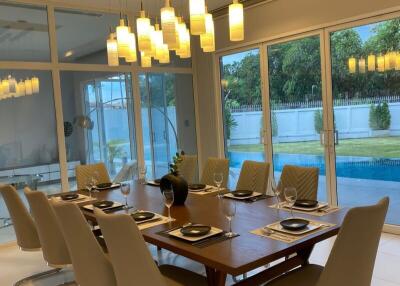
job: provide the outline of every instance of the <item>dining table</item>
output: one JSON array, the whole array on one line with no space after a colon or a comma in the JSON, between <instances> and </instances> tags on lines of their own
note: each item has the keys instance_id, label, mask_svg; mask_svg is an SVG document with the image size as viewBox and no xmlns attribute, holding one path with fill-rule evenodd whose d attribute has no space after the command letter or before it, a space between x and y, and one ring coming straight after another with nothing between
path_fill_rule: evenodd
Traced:
<instances>
[{"instance_id":1,"label":"dining table","mask_svg":"<svg viewBox=\"0 0 400 286\"><path fill-rule=\"evenodd\" d=\"M344 218L348 210L344 208L317 218L308 214L297 214L298 217L330 223L331 227L314 232L294 242L289 243L254 234L250 231L287 218L291 216L290 211L268 207L277 202L274 197L268 196L264 199L250 202L236 201L236 213L232 221L233 231L239 235L233 238L217 242L206 247L200 248L181 240L159 233L190 223L195 223L207 225L228 231L228 223L221 206L221 199L216 196L200 196L189 193L184 205L172 205L171 214L174 221L158 225L142 230L142 234L146 242L201 263L205 266L208 285L213 286L225 285L227 275L238 276L270 264L272 265L252 276L237 283L236 285L258 285L282 274L292 269L309 263L309 258L314 246L320 242L338 234ZM166 216L168 212L164 204L164 199L159 187L141 184L134 180L131 184L131 190L128 196L128 203L132 210L140 210L149 211ZM125 199L118 188L91 193L97 200L108 200L124 203ZM82 209L84 215L91 223L96 224L96 218L92 212ZM117 210L112 213L123 213L127 210ZM88 195L84 189L77 192Z\"/></svg>"}]
</instances>

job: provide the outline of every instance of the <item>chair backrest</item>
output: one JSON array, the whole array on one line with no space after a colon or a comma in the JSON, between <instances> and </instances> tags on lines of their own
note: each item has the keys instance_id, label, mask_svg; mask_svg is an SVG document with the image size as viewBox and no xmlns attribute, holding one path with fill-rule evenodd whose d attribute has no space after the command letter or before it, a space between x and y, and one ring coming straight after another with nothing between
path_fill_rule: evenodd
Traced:
<instances>
[{"instance_id":1,"label":"chair backrest","mask_svg":"<svg viewBox=\"0 0 400 286\"><path fill-rule=\"evenodd\" d=\"M298 199L305 199L316 200L318 191L319 168L309 167L304 167L289 165L285 165L283 168L278 186L277 186L281 191L282 197L285 187L295 187L297 191L297 195Z\"/></svg>"},{"instance_id":2,"label":"chair backrest","mask_svg":"<svg viewBox=\"0 0 400 286\"><path fill-rule=\"evenodd\" d=\"M251 161L246 160L243 163L236 188L238 190L249 190L261 193L266 193L269 177L270 163Z\"/></svg>"},{"instance_id":3,"label":"chair backrest","mask_svg":"<svg viewBox=\"0 0 400 286\"><path fill-rule=\"evenodd\" d=\"M137 174L137 168L138 168L136 159L131 161L127 162L121 169L118 174L117 174L113 180L114 183L118 183L130 180L132 180L135 175L136 172Z\"/></svg>"},{"instance_id":4,"label":"chair backrest","mask_svg":"<svg viewBox=\"0 0 400 286\"><path fill-rule=\"evenodd\" d=\"M331 286L342 285L361 286L370 285L373 272L376 255L381 233L390 200L386 196L375 205L371 206L352 208L347 214L344 220L325 267L316 286Z\"/></svg>"},{"instance_id":5,"label":"chair backrest","mask_svg":"<svg viewBox=\"0 0 400 286\"><path fill-rule=\"evenodd\" d=\"M197 155L183 155L182 158L182 162L180 162L178 167L179 173L188 183L194 183L196 173L197 169Z\"/></svg>"},{"instance_id":6,"label":"chair backrest","mask_svg":"<svg viewBox=\"0 0 400 286\"><path fill-rule=\"evenodd\" d=\"M161 286L166 285L163 277L155 263L135 222L128 214L105 214L102 210L95 209L95 214L105 240L113 266L118 286L147 285Z\"/></svg>"},{"instance_id":7,"label":"chair backrest","mask_svg":"<svg viewBox=\"0 0 400 286\"><path fill-rule=\"evenodd\" d=\"M86 186L88 178L92 177L93 176L95 172L97 172L98 178L98 183L110 183L111 181L107 170L105 164L101 162L101 163L92 164L86 165L77 165L75 169L76 173L77 188L80 189L84 189Z\"/></svg>"},{"instance_id":8,"label":"chair backrest","mask_svg":"<svg viewBox=\"0 0 400 286\"><path fill-rule=\"evenodd\" d=\"M17 240L18 246L23 250L28 251L39 250L41 246L35 223L33 219L23 203L17 192L15 188L9 185L0 185L0 192L3 197L10 215L14 228Z\"/></svg>"},{"instance_id":9,"label":"chair backrest","mask_svg":"<svg viewBox=\"0 0 400 286\"><path fill-rule=\"evenodd\" d=\"M200 182L204 184L210 185L214 185L214 173L219 172L223 174L223 180L222 187L227 187L229 175L229 159L209 157L211 158L208 158L202 173Z\"/></svg>"},{"instance_id":10,"label":"chair backrest","mask_svg":"<svg viewBox=\"0 0 400 286\"><path fill-rule=\"evenodd\" d=\"M117 286L112 266L112 265L107 256L104 254L102 249L91 230L81 211L78 206L72 203L57 202L51 201L52 204L61 227L71 258L76 280L79 286Z\"/></svg>"},{"instance_id":11,"label":"chair backrest","mask_svg":"<svg viewBox=\"0 0 400 286\"><path fill-rule=\"evenodd\" d=\"M60 268L69 264L71 264L71 261L67 247L58 221L46 195L39 191L32 191L27 187L23 190L30 206L31 212L34 219L42 248L44 259L51 266Z\"/></svg>"}]
</instances>

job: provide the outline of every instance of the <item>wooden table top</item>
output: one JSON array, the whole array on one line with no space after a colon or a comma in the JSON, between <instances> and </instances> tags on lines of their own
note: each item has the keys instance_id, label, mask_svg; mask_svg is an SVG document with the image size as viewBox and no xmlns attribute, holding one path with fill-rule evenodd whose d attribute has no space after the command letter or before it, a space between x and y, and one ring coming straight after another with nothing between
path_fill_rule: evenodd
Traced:
<instances>
[{"instance_id":1,"label":"wooden table top","mask_svg":"<svg viewBox=\"0 0 400 286\"><path fill-rule=\"evenodd\" d=\"M267 207L276 201L271 198L251 203L237 201L237 211L232 223L234 232L239 233L238 237L213 244L204 248L198 248L182 241L157 234L159 232L176 226L180 226L188 222L200 223L228 230L228 222L219 205L217 197L205 197L189 194L184 206L172 206L171 215L176 221L143 230L142 234L147 242L194 260L207 266L232 275L237 275L247 272L281 258L310 247L319 242L337 234L348 209L343 209L321 217L317 217L304 214L296 214L302 217L336 224L328 229L322 230L310 235L305 238L289 244L250 233L251 231L290 216L290 212L281 210L278 217L277 209ZM137 209L155 212L160 214L167 215L167 209L164 205L163 197L158 187L140 185L134 182L128 198L129 205ZM124 198L118 189L93 193L98 199L112 200L124 203ZM83 211L87 219L96 220L91 212Z\"/></svg>"}]
</instances>

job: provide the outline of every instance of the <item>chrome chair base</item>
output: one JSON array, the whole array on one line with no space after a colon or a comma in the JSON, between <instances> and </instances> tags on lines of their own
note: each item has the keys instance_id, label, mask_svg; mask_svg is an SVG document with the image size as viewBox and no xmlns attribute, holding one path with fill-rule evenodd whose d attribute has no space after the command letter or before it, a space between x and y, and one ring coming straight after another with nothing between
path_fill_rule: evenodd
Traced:
<instances>
[{"instance_id":1,"label":"chrome chair base","mask_svg":"<svg viewBox=\"0 0 400 286\"><path fill-rule=\"evenodd\" d=\"M26 277L14 283L14 286L22 286L26 283L33 280L37 280L43 278L56 274L62 271L64 269L60 268L57 268L53 269L35 274L28 277ZM56 285L58 286L69 285L74 285L74 282L76 281L70 281L68 282L64 282L60 284Z\"/></svg>"}]
</instances>

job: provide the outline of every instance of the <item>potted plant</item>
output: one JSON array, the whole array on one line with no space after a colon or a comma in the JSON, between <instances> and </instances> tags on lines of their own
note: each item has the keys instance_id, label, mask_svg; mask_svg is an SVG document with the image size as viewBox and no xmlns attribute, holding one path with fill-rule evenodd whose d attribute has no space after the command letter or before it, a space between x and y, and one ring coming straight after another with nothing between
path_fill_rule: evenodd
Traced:
<instances>
[{"instance_id":1,"label":"potted plant","mask_svg":"<svg viewBox=\"0 0 400 286\"><path fill-rule=\"evenodd\" d=\"M179 164L182 162L184 153L182 150L179 154L178 151L173 158L173 163L169 164L170 169L168 174L162 177L160 183L160 189L162 193L166 189L172 189L174 193L174 205L180 205L184 204L188 194L188 184L184 178L179 174Z\"/></svg>"}]
</instances>

